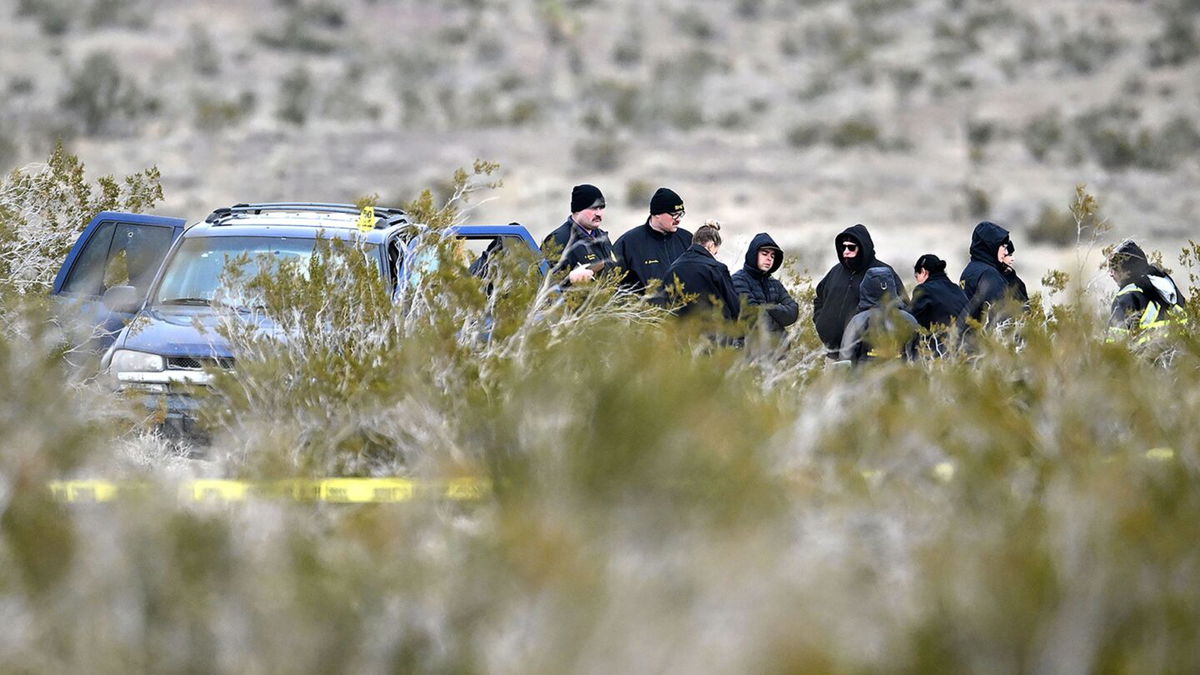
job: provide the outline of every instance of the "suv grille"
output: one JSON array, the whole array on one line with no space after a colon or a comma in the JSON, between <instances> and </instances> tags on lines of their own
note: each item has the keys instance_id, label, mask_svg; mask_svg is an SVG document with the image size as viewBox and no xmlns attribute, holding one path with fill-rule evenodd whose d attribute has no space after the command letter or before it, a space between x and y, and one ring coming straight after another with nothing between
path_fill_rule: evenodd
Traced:
<instances>
[{"instance_id":1,"label":"suv grille","mask_svg":"<svg viewBox=\"0 0 1200 675\"><path fill-rule=\"evenodd\" d=\"M212 367L223 369L232 369L233 365L233 358L204 358L200 359L191 357L171 357L167 359L167 368L173 370L201 370Z\"/></svg>"}]
</instances>

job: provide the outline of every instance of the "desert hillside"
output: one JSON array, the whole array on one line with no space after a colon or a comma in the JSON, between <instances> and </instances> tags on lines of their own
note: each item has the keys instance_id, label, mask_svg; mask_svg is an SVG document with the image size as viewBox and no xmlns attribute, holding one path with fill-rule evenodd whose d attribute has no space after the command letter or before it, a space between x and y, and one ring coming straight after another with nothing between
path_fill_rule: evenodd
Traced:
<instances>
[{"instance_id":1,"label":"desert hillside","mask_svg":"<svg viewBox=\"0 0 1200 675\"><path fill-rule=\"evenodd\" d=\"M734 233L720 258L737 266L750 235L764 229L774 232L806 269L822 272L832 261L832 236L857 221L872 229L882 258L907 271L918 254L932 250L961 267L971 226L985 217L1014 230L1020 270L1034 286L1048 267L1081 268L1066 210L1077 183L1087 183L1113 228L1100 244L1135 235L1173 259L1195 225L1200 167L1200 4L1196 0L1019 2L1015 0L764 0L708 1L544 0L539 2L322 0L1 0L0 7L0 166L40 161L59 137L96 173L127 174L153 164L161 168L167 199L159 211L195 219L229 202L279 200L345 201L376 192L383 202L403 202L478 157L500 162L505 185L471 215L480 221L521 221L539 237L565 218L572 184L594 182L609 196L608 229L616 234L642 221L650 191L665 184L682 193L691 227L716 217Z\"/></svg>"}]
</instances>

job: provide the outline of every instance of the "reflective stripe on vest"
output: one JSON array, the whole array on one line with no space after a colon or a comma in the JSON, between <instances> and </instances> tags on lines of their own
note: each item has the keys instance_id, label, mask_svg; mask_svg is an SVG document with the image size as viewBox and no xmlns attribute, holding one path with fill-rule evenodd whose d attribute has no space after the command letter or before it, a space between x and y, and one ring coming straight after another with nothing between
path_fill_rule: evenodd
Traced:
<instances>
[{"instance_id":1,"label":"reflective stripe on vest","mask_svg":"<svg viewBox=\"0 0 1200 675\"><path fill-rule=\"evenodd\" d=\"M1178 305L1172 305L1164 311L1159 303L1147 297L1148 303L1137 323L1139 336L1136 343L1144 343L1158 336L1160 329L1164 329L1173 324L1181 325L1186 322L1186 316ZM1140 290L1136 284L1129 283L1117 293L1117 297ZM1111 327L1110 332L1110 341L1113 334L1125 334L1130 331L1123 328Z\"/></svg>"}]
</instances>

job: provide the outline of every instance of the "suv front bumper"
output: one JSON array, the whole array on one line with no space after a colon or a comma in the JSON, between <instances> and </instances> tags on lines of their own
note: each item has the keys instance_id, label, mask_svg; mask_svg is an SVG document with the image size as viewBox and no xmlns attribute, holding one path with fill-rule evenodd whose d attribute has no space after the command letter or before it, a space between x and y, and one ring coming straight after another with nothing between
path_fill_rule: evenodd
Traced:
<instances>
[{"instance_id":1,"label":"suv front bumper","mask_svg":"<svg viewBox=\"0 0 1200 675\"><path fill-rule=\"evenodd\" d=\"M200 438L208 436L198 423L198 414L203 399L211 394L212 374L196 370L167 370L152 372L116 372L116 392L132 401L140 400L149 418L155 421L166 435L179 437Z\"/></svg>"}]
</instances>

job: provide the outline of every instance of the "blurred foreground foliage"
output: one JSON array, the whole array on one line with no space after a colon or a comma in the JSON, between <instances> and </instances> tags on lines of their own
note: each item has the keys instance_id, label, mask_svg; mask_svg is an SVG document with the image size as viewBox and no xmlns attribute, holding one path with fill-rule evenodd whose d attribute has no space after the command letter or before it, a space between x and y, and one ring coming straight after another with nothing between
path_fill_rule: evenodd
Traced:
<instances>
[{"instance_id":1,"label":"blurred foreground foliage","mask_svg":"<svg viewBox=\"0 0 1200 675\"><path fill-rule=\"evenodd\" d=\"M1051 307L1035 302L1032 318L1012 330L980 337L974 354L848 370L826 366L802 315L795 347L778 360L711 345L701 327L682 326L608 283L556 294L515 251L495 257L483 279L468 275L464 250L437 228L419 235L417 279L390 298L362 251L331 241L303 268L285 265L272 276L241 280L277 327L268 337L228 320L223 329L235 344L239 374L221 379L209 404L215 435L210 466L232 475L484 475L497 489L479 503L341 506L262 501L233 505L179 503L170 473L154 465L124 470L152 486L141 496L109 505L68 507L50 502L46 479L112 468L116 444L92 393L67 389L50 340L36 340L37 309L13 309L29 328L0 344L0 377L10 394L0 412L0 616L0 668L24 672L568 672L1191 672L1200 661L1200 491L1198 487L1200 331L1196 319L1149 352L1105 340L1098 301L1076 294ZM1198 270L1195 246L1179 260L1191 274Z\"/></svg>"}]
</instances>

